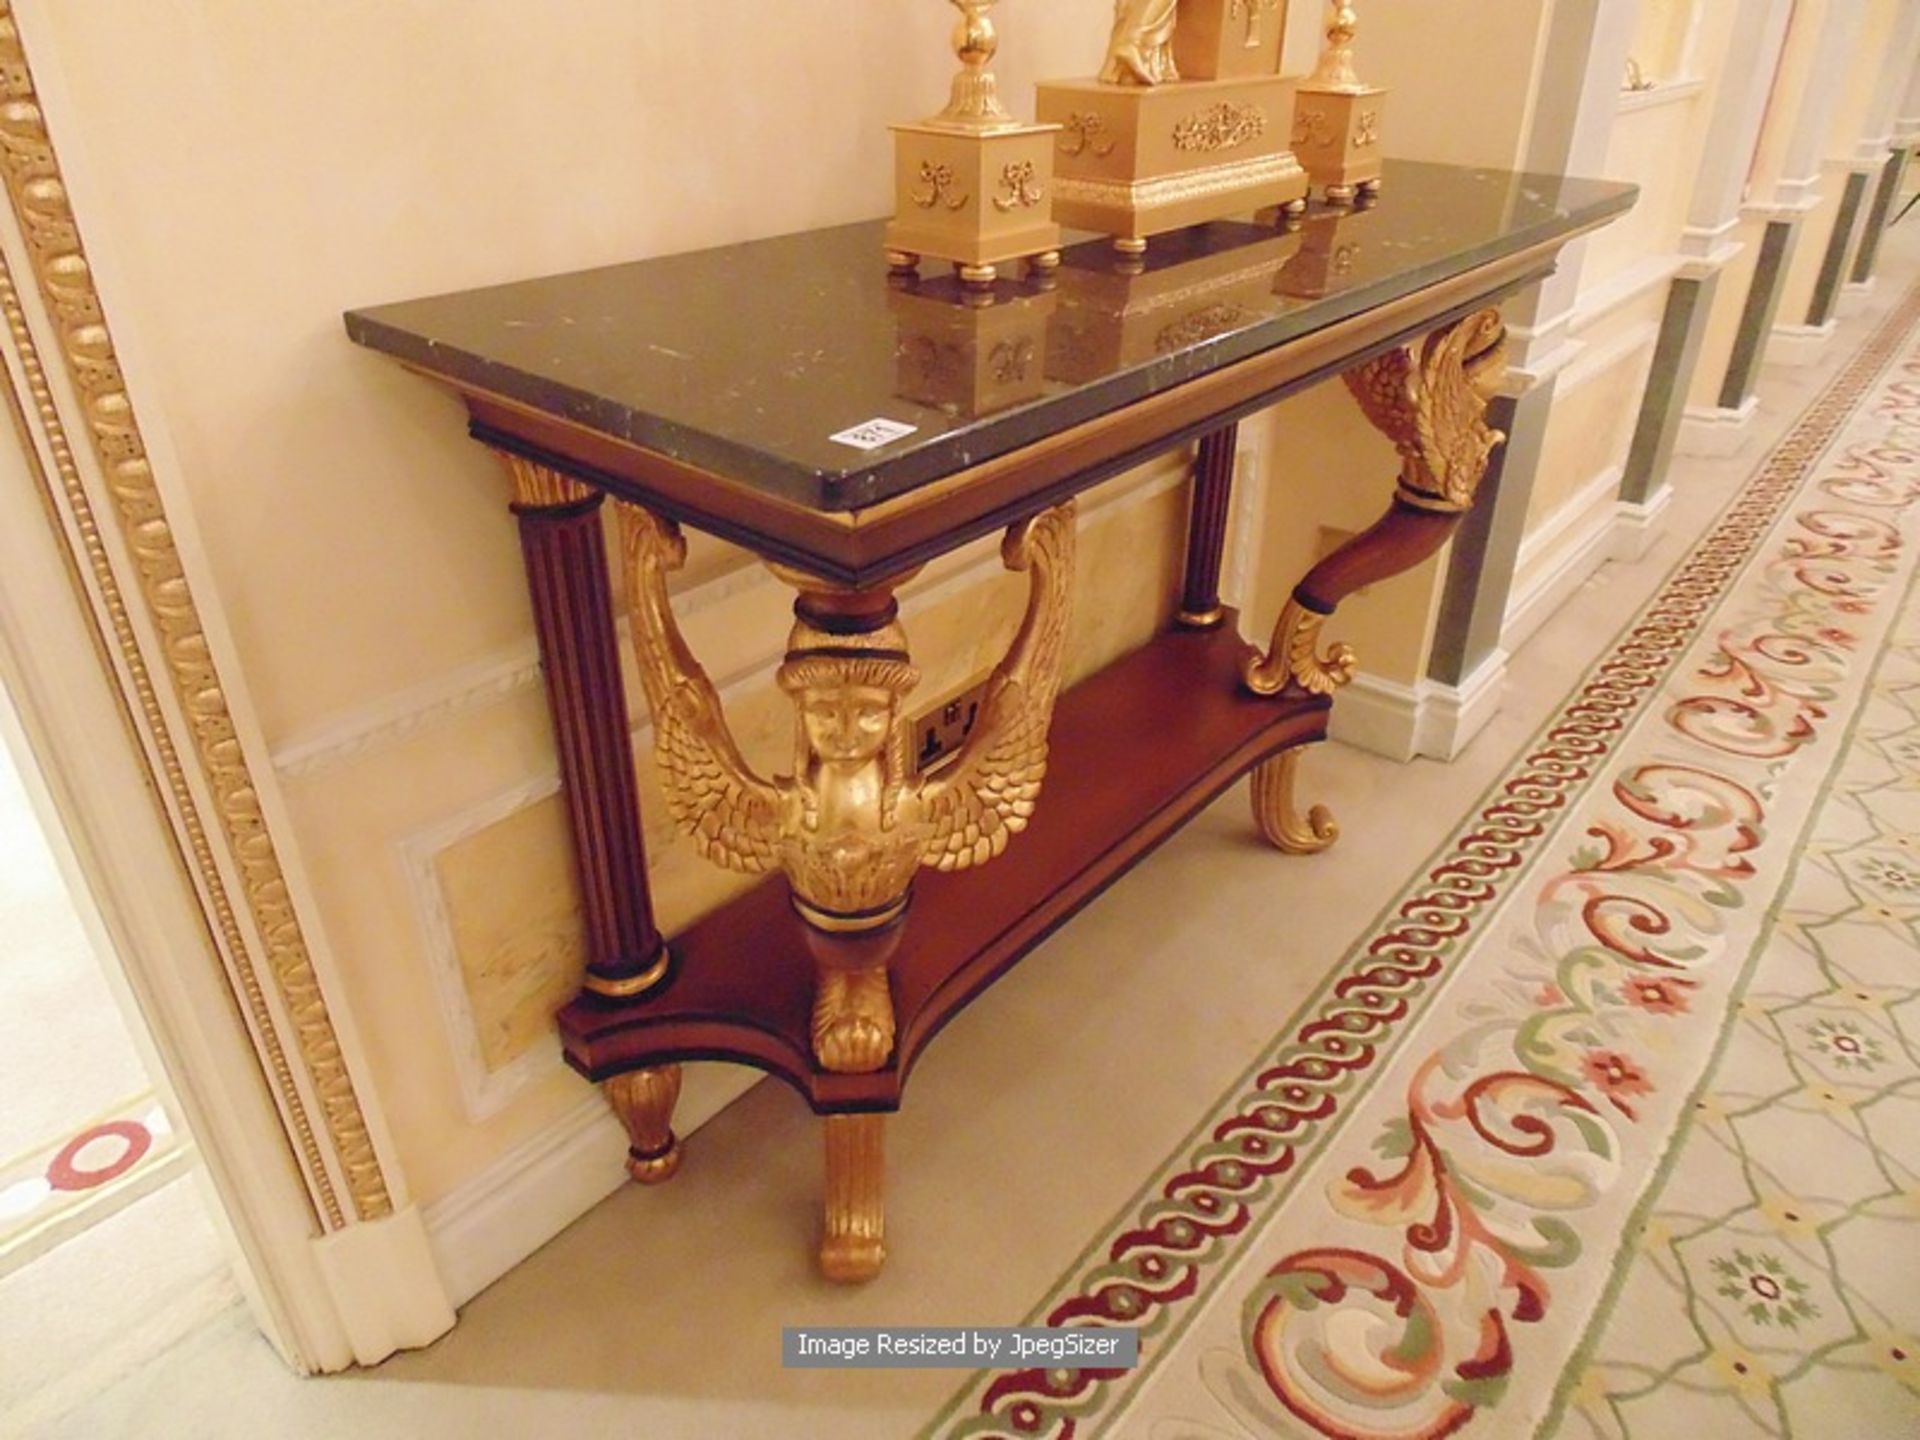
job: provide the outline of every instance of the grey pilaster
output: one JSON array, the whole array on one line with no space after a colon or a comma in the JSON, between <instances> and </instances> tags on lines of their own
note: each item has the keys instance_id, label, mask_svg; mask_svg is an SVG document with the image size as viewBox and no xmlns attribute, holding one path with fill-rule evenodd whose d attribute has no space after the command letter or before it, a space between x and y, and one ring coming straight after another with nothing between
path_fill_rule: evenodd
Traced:
<instances>
[{"instance_id":1,"label":"grey pilaster","mask_svg":"<svg viewBox=\"0 0 1920 1440\"><path fill-rule=\"evenodd\" d=\"M1800 224L1798 217L1768 221L1735 340L1727 374L1718 400L1722 409L1739 410L1754 392L1767 341L1775 321Z\"/></svg>"},{"instance_id":2,"label":"grey pilaster","mask_svg":"<svg viewBox=\"0 0 1920 1440\"><path fill-rule=\"evenodd\" d=\"M1665 483L1719 280L1717 270L1699 279L1678 277L1671 284L1619 496L1629 504L1644 505Z\"/></svg>"},{"instance_id":3,"label":"grey pilaster","mask_svg":"<svg viewBox=\"0 0 1920 1440\"><path fill-rule=\"evenodd\" d=\"M1866 284L1874 278L1884 233L1891 218L1894 205L1903 187L1910 151L1904 146L1893 151L1885 162L1866 222L1866 226L1850 275L1853 284Z\"/></svg>"},{"instance_id":4,"label":"grey pilaster","mask_svg":"<svg viewBox=\"0 0 1920 1440\"><path fill-rule=\"evenodd\" d=\"M1459 688L1499 646L1556 384L1550 376L1518 398L1498 396L1489 407L1488 422L1508 436L1507 442L1494 453L1476 505L1455 533L1428 670L1430 680Z\"/></svg>"},{"instance_id":5,"label":"grey pilaster","mask_svg":"<svg viewBox=\"0 0 1920 1440\"><path fill-rule=\"evenodd\" d=\"M1833 227L1816 281L1806 320L1809 326L1824 326L1833 318L1838 302L1840 290L1852 253L1868 183L1869 174L1854 170L1847 175Z\"/></svg>"}]
</instances>

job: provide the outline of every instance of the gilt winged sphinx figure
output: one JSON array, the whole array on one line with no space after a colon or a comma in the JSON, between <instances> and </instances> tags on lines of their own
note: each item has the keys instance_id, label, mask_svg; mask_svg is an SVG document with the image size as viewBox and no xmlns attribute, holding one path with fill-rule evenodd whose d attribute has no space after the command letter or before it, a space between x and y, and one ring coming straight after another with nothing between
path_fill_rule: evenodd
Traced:
<instances>
[{"instance_id":1,"label":"gilt winged sphinx figure","mask_svg":"<svg viewBox=\"0 0 1920 1440\"><path fill-rule=\"evenodd\" d=\"M863 634L832 633L799 616L776 680L796 707L795 773L763 778L743 759L727 728L720 697L678 630L669 603L667 577L685 562L686 545L675 524L636 506L620 507L638 665L655 720L656 757L670 812L704 859L743 873L785 872L796 909L812 930L818 971L811 1032L817 1059L829 1070L858 1074L883 1067L892 1049L894 1021L885 959L892 946L856 943L886 930L903 912L919 867L957 870L991 861L1030 820L1047 766L1047 736L1063 659L1074 544L1074 513L1071 501L1014 526L1003 543L1003 563L1030 576L1027 610L1008 652L989 680L980 719L952 762L931 776L912 773L911 725L903 703L920 682L901 625L892 617ZM834 939L852 939L853 963L833 961Z\"/></svg>"}]
</instances>

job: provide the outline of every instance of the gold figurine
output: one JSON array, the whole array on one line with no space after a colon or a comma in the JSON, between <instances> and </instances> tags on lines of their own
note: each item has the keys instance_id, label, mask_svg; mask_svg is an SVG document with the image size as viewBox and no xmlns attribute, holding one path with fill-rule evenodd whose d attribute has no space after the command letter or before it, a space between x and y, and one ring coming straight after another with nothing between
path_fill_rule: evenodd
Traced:
<instances>
[{"instance_id":1,"label":"gold figurine","mask_svg":"<svg viewBox=\"0 0 1920 1440\"><path fill-rule=\"evenodd\" d=\"M1116 16L1106 61L1099 77L1103 83L1153 85L1179 80L1173 45L1179 0L1116 0Z\"/></svg>"},{"instance_id":2,"label":"gold figurine","mask_svg":"<svg viewBox=\"0 0 1920 1440\"><path fill-rule=\"evenodd\" d=\"M1039 118L1062 127L1056 163L1054 215L1062 224L1109 233L1125 256L1144 254L1150 236L1197 223L1273 208L1292 215L1302 211L1309 180L1288 147L1295 81L1278 75L1286 0L1118 0L1105 63L1095 79L1041 82Z\"/></svg>"},{"instance_id":3,"label":"gold figurine","mask_svg":"<svg viewBox=\"0 0 1920 1440\"><path fill-rule=\"evenodd\" d=\"M1336 0L1324 48L1314 74L1300 85L1296 105L1293 138L1294 149L1314 184L1321 187L1330 203L1347 204L1379 192L1383 165L1380 142L1382 114L1387 90L1361 82L1354 67L1353 48L1358 20L1352 0Z\"/></svg>"},{"instance_id":4,"label":"gold figurine","mask_svg":"<svg viewBox=\"0 0 1920 1440\"><path fill-rule=\"evenodd\" d=\"M1048 728L1060 678L1074 547L1074 510L1071 501L1010 529L1002 550L1008 569L1030 572L1029 605L1015 639L989 683L982 717L952 763L931 776L915 777L910 762L911 728L902 703L920 681L889 597L865 630L841 622L822 623L836 596L824 583L780 571L805 586L778 679L796 711L795 773L763 779L742 759L729 733L716 690L688 649L670 612L666 577L684 562L685 544L675 524L635 505L620 506L639 667L655 720L656 754L670 812L706 859L741 872L784 871L796 910L807 923L818 969L812 1030L817 1060L831 1072L862 1073L883 1067L892 1051L894 1023L887 968L918 867L954 870L984 863L1000 854L1031 817L1046 768Z\"/></svg>"},{"instance_id":5,"label":"gold figurine","mask_svg":"<svg viewBox=\"0 0 1920 1440\"><path fill-rule=\"evenodd\" d=\"M913 270L924 255L953 261L964 283L990 287L1003 263L1026 258L1038 272L1057 266L1061 235L1050 211L1055 126L1019 123L1001 103L990 63L999 45L990 12L997 0L950 0L962 14L951 39L961 63L945 110L921 123L893 125L896 141L896 213L884 237L889 265L896 273Z\"/></svg>"}]
</instances>

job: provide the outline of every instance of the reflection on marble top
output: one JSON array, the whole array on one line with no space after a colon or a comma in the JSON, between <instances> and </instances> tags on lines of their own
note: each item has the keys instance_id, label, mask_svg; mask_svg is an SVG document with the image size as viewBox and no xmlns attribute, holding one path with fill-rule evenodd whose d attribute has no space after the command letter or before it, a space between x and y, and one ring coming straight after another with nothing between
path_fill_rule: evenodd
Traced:
<instances>
[{"instance_id":1,"label":"reflection on marble top","mask_svg":"<svg viewBox=\"0 0 1920 1440\"><path fill-rule=\"evenodd\" d=\"M1363 211L1317 208L1293 231L1249 220L1216 223L1157 238L1137 274L1101 239L1071 247L1053 285L1002 279L986 305L969 299L942 265L927 261L918 283L889 280L876 221L354 311L345 316L351 338L459 386L488 392L821 510L859 509L1536 244L1592 226L1633 204L1630 184L1402 162L1389 164L1381 199ZM868 451L832 438L879 419L912 431Z\"/></svg>"}]
</instances>

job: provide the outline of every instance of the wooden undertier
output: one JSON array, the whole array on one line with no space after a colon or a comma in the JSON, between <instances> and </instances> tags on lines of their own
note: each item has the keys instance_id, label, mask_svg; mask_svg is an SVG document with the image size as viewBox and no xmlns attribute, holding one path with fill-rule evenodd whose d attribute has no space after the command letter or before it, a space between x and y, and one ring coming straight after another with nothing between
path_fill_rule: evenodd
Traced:
<instances>
[{"instance_id":1,"label":"wooden undertier","mask_svg":"<svg viewBox=\"0 0 1920 1440\"><path fill-rule=\"evenodd\" d=\"M1246 650L1229 611L1225 623L1205 631L1172 630L1061 695L1052 725L1048 776L1030 827L981 872L920 872L892 971L897 1027L895 1053L886 1069L858 1076L820 1071L808 1040L814 966L783 876L769 879L670 940L677 973L663 990L629 1003L582 995L557 1016L567 1062L592 1081L668 1062L705 1059L743 1063L786 1079L821 1113L895 1110L914 1061L939 1029L1027 952L1245 773L1285 748L1324 738L1329 701L1295 694L1263 699L1244 691L1237 668Z\"/></svg>"}]
</instances>

